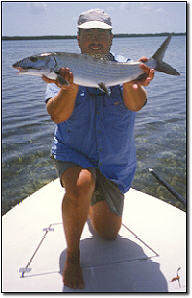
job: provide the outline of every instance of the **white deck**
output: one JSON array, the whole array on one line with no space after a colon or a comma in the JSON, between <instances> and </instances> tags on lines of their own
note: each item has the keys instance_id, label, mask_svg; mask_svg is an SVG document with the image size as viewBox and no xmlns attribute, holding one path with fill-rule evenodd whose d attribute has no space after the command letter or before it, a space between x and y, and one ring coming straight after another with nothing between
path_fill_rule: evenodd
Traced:
<instances>
[{"instance_id":1,"label":"white deck","mask_svg":"<svg viewBox=\"0 0 192 298\"><path fill-rule=\"evenodd\" d=\"M81 261L86 288L82 290L73 290L63 285L61 274L65 258L66 245L61 220L61 203L64 190L60 187L59 180L56 179L26 199L3 216L3 230L2 247L3 265L2 269L3 279L2 292L125 292L186 292L186 218L185 213L176 208L153 197L132 189L126 194L125 205L123 215L123 224L118 237L116 241L106 241L93 234L89 224L85 225L81 239ZM29 262L45 233L43 229L49 227L55 229L47 233L42 243L30 264L31 271L26 273L22 279L19 269L25 267ZM177 281L171 282L180 266L180 283Z\"/></svg>"}]
</instances>

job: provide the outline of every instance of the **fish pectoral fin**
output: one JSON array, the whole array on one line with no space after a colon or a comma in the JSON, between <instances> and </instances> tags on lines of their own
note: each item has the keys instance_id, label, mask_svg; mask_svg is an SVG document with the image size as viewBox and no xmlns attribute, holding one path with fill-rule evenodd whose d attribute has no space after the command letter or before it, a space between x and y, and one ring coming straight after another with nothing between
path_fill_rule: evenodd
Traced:
<instances>
[{"instance_id":1,"label":"fish pectoral fin","mask_svg":"<svg viewBox=\"0 0 192 298\"><path fill-rule=\"evenodd\" d=\"M98 82L99 89L101 89L105 94L109 95L109 93L108 89L103 82L99 83Z\"/></svg>"}]
</instances>

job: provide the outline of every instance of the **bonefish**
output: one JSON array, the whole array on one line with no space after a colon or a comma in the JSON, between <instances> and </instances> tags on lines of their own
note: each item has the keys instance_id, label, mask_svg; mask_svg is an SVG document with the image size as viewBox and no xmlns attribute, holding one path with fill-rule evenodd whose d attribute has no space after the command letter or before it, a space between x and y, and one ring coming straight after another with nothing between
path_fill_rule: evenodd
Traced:
<instances>
[{"instance_id":1,"label":"bonefish","mask_svg":"<svg viewBox=\"0 0 192 298\"><path fill-rule=\"evenodd\" d=\"M23 59L13 64L14 68L18 69L21 74L39 75L40 76L44 75L51 79L56 79L63 80L59 75L59 69L62 67L68 67L73 74L74 78L74 83L82 86L99 88L105 91L110 87L137 79L142 77L145 73L140 67L141 62L126 62L124 63L111 61L99 60L86 54L82 54L61 52L50 52L31 56ZM169 35L155 53L145 64L149 67L154 69L157 71L166 73L172 75L179 75L179 72L167 63L163 62L163 58L166 50L171 39L171 35ZM61 83L68 83L63 81Z\"/></svg>"}]
</instances>

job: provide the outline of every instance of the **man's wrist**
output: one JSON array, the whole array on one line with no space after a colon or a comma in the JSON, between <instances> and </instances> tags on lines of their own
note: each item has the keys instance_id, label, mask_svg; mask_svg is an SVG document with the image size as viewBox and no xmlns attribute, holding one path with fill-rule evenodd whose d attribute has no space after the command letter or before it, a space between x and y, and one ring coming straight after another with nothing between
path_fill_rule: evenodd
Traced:
<instances>
[{"instance_id":1,"label":"man's wrist","mask_svg":"<svg viewBox=\"0 0 192 298\"><path fill-rule=\"evenodd\" d=\"M126 82L122 85L126 87L124 88L130 89L134 88L132 89L138 89L136 88L141 87L142 89L142 85L138 82L140 81L135 81L137 80L134 81Z\"/></svg>"}]
</instances>

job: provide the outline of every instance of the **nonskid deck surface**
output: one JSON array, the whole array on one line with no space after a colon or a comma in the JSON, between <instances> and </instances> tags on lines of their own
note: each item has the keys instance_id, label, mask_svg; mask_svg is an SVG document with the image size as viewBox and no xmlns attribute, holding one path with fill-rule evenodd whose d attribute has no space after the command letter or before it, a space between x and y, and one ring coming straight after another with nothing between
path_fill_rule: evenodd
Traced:
<instances>
[{"instance_id":1,"label":"nonskid deck surface","mask_svg":"<svg viewBox=\"0 0 192 298\"><path fill-rule=\"evenodd\" d=\"M64 191L61 187L58 178L26 199L3 216L3 236L2 240L3 248L3 283L2 288L3 292L169 292L186 292L185 268L186 222L185 213L153 197L132 189L126 194L123 216L123 223L118 238L114 241L103 240L94 233L89 222L85 225L80 243L81 263L86 288L82 290L74 290L64 286L62 280L62 272L65 259L66 247L61 218L61 203ZM21 271L27 268L23 278ZM180 278L172 281L178 274Z\"/></svg>"}]
</instances>

